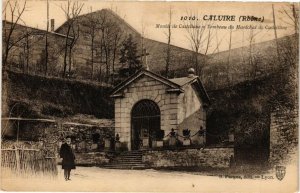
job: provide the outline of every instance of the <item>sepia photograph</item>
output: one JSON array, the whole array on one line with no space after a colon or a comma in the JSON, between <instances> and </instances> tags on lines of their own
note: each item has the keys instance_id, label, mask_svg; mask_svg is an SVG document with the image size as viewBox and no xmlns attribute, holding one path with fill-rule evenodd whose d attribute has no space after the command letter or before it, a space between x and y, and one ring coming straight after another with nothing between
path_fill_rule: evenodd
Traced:
<instances>
[{"instance_id":1,"label":"sepia photograph","mask_svg":"<svg viewBox=\"0 0 300 193\"><path fill-rule=\"evenodd\" d=\"M298 112L299 75L298 71L299 57L299 2L260 2L132 1L60 0L2 0L1 119L1 168L0 185L2 191L59 192L160 192L293 193L299 191Z\"/></svg>"}]
</instances>

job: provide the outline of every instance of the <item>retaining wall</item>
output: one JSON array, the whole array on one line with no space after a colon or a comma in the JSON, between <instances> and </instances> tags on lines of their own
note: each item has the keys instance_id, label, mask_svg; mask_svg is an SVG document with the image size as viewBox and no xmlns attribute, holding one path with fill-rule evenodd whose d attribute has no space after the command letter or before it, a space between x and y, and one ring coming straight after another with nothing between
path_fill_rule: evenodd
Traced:
<instances>
[{"instance_id":1,"label":"retaining wall","mask_svg":"<svg viewBox=\"0 0 300 193\"><path fill-rule=\"evenodd\" d=\"M230 166L231 156L233 159L234 153L234 148L232 147L224 148L211 148L195 149L175 150L153 151L149 151L144 153L143 158L143 162L147 164L150 167L155 167L153 168L160 167L192 167L190 166L204 167L225 168Z\"/></svg>"}]
</instances>

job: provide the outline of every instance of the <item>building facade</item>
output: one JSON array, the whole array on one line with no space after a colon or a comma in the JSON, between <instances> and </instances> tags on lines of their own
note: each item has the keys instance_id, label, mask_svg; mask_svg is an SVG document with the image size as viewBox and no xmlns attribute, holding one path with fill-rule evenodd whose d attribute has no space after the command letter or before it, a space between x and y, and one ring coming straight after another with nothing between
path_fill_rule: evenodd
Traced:
<instances>
[{"instance_id":1,"label":"building facade","mask_svg":"<svg viewBox=\"0 0 300 193\"><path fill-rule=\"evenodd\" d=\"M178 137L184 135L184 130L189 130L192 144L196 140L194 136L199 130L206 131L206 108L210 102L207 94L199 78L194 75L194 70L190 69L187 77L171 79L167 79L148 70L142 69L114 88L111 95L114 99L115 103L115 134L119 136L121 142L130 150L135 150L140 149L142 145L147 148L155 147L157 141L163 141L171 134L175 132ZM182 141L183 137L178 139Z\"/></svg>"}]
</instances>

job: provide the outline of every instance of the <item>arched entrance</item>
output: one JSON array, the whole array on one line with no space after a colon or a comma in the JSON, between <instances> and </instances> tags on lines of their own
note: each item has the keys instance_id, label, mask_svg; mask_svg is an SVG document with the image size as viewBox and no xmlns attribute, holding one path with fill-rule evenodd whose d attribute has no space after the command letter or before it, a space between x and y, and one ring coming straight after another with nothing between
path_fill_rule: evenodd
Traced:
<instances>
[{"instance_id":1,"label":"arched entrance","mask_svg":"<svg viewBox=\"0 0 300 193\"><path fill-rule=\"evenodd\" d=\"M160 129L160 110L158 105L154 102L150 100L145 99L140 101L133 106L131 113L131 138L132 150L135 150L143 148L151 148L153 145L153 141L160 137L162 132Z\"/></svg>"}]
</instances>

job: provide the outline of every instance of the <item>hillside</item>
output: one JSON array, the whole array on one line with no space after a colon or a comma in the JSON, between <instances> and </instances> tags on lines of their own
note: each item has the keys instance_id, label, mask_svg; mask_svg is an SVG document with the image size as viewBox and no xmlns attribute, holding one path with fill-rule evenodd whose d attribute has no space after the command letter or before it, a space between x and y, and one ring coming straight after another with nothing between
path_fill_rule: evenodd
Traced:
<instances>
[{"instance_id":1,"label":"hillside","mask_svg":"<svg viewBox=\"0 0 300 193\"><path fill-rule=\"evenodd\" d=\"M92 80L96 82L109 82L115 84L119 82L110 80L114 79L118 79L118 70L123 67L119 62L121 45L123 41L131 34L138 47L138 55L144 47L148 54L147 58L143 57L143 63L147 59L147 64L150 70L165 76L165 64L167 44L146 38L142 39L140 34L124 20L112 11L104 9L98 11L79 16L74 23L74 29L71 29L70 40L77 39L76 43L71 54L67 51L67 64L66 69L71 78L85 80ZM253 44L250 52L250 47L248 46L232 49L230 52L230 59L228 63L229 50L205 56L199 54L200 65L204 67L201 75L201 79L205 87L209 90L223 88L229 85L233 85L243 81L250 80L267 75L281 65L277 57L280 56L282 61L288 60L292 57L296 60L298 59L293 56L298 55L298 49L290 46L298 42L298 37L294 35L280 38L278 40L280 54L277 53L276 44L275 40ZM48 66L46 68L44 59L45 51L44 52L45 31L24 26L18 25L13 34L13 40L17 41L19 36L23 37L29 34L30 38L26 38L12 49L8 59L10 70L26 73L44 75L47 68L49 76L61 77L64 65L65 43L66 33L68 22L66 22L54 32L49 32L48 38L49 54ZM187 68L193 67L193 51L175 46L171 46L170 77L180 77L185 76ZM9 26L9 22L6 22L4 31ZM25 44L27 48L24 50L23 45ZM71 66L68 64L71 59Z\"/></svg>"},{"instance_id":2,"label":"hillside","mask_svg":"<svg viewBox=\"0 0 300 193\"><path fill-rule=\"evenodd\" d=\"M274 40L258 43L253 44L251 50L251 62L250 59L250 46L246 46L238 48L232 49L230 52L230 59L228 64L229 50L213 54L208 55L207 64L204 68L204 72L205 76L203 76L202 80L206 86L212 89L221 88L225 86L231 85L248 80L256 79L256 78L268 75L276 70L284 63L288 60L293 63L297 62L298 49L296 45L298 41L297 35L283 37L278 39L278 43L281 61L280 64L276 46L276 41Z\"/></svg>"},{"instance_id":3,"label":"hillside","mask_svg":"<svg viewBox=\"0 0 300 193\"><path fill-rule=\"evenodd\" d=\"M66 80L59 78L53 78L30 75L8 71L3 76L2 117L16 117L18 116L30 118L58 118L62 117L66 120L75 116L82 115L87 115L93 118L113 118L113 102L109 97L109 92L112 87L98 85L98 84L74 80Z\"/></svg>"},{"instance_id":4,"label":"hillside","mask_svg":"<svg viewBox=\"0 0 300 193\"><path fill-rule=\"evenodd\" d=\"M115 38L105 34L106 43L102 38L101 27L97 28L94 39L94 65L93 67L95 76L94 79L97 79L109 70L110 73L117 72L117 69L123 67L119 63L121 43L131 34L137 44L139 56L143 47L149 54L147 57L147 63L151 70L159 73L165 69L165 57L166 59L165 51L168 44L145 38L142 40L141 35L124 20L112 11L105 9L102 10L79 16L75 23L75 29L79 28L79 37L75 46L73 55L74 59L74 64L73 71L75 71L76 77L83 79L90 78L92 70L91 59L92 52L91 39L91 34L92 26L96 25L95 23L107 22L109 27L106 28L110 34L117 35L119 38L116 46L116 55L112 54L115 48L114 44ZM179 66L187 68L191 66L191 60L193 51L175 46L171 46L172 52L172 58L170 70L176 70ZM60 27L55 31L58 33L66 34L67 28L67 22ZM93 21L93 25L89 24ZM199 57L203 57L200 53ZM145 64L145 58L143 58L144 62ZM177 74L173 74L174 77Z\"/></svg>"},{"instance_id":5,"label":"hillside","mask_svg":"<svg viewBox=\"0 0 300 193\"><path fill-rule=\"evenodd\" d=\"M74 49L74 61L73 70L76 78L84 79L91 78L92 69L91 60L92 51L91 46L91 19L94 27L95 22L104 21L108 22L111 26L107 28L110 34L121 36L116 45L111 44L115 39L109 36L105 36L108 42L104 44L99 28L95 35L94 40L93 79L100 81L109 78L106 76L117 73L122 66L119 62L121 42L131 34L138 46L138 50L141 52L143 46L149 54L147 57L147 63L150 69L155 72L164 75L167 44L146 38L142 40L141 35L123 19L113 12L105 9L94 12L77 17L75 29L79 28L79 37ZM225 51L208 55L206 56L199 54L200 65L203 65L203 71L201 78L205 86L209 89L215 89L234 84L266 75L271 71L279 67L275 40L258 43L254 43L251 48L251 55L249 46L232 49L230 59L228 64L228 59L229 51ZM185 75L186 69L193 66L193 51L175 46L171 46L171 54L170 77L180 77ZM279 38L278 42L280 49L284 49L291 42L297 41L296 36L286 36L288 37ZM56 30L56 32L64 34L66 33L67 22ZM116 50L115 54L112 53L115 48ZM108 50L101 45L107 46ZM203 64L204 58L206 62Z\"/></svg>"}]
</instances>

